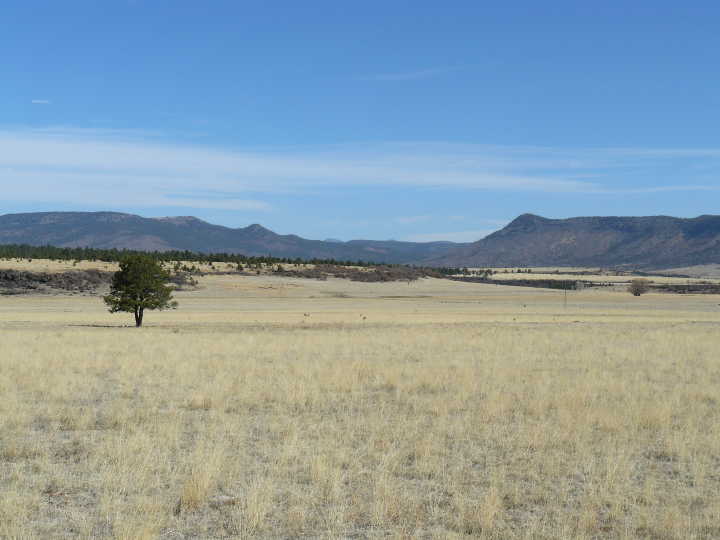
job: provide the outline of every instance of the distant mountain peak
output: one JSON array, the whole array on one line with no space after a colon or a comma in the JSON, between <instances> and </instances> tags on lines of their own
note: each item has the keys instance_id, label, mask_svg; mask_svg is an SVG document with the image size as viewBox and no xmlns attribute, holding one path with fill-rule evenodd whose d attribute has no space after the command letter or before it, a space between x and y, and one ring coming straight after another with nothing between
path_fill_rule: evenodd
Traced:
<instances>
[{"instance_id":1,"label":"distant mountain peak","mask_svg":"<svg viewBox=\"0 0 720 540\"><path fill-rule=\"evenodd\" d=\"M705 216L689 219L660 216L630 217L577 217L565 219L551 219L531 214L522 214L502 229L466 247L452 250L445 256L432 261L432 265L466 267L549 266L604 267L628 266L638 268L665 268L720 263L720 216Z\"/></svg>"},{"instance_id":2,"label":"distant mountain peak","mask_svg":"<svg viewBox=\"0 0 720 540\"><path fill-rule=\"evenodd\" d=\"M234 228L211 224L192 216L174 216L150 218L115 212L47 212L0 215L0 244L52 245L59 247L79 247L131 249L145 251L185 250L209 253L240 253L250 256L265 256L269 254L279 257L310 259L361 260L383 263L412 263L444 255L452 248L463 244L449 244L375 241L327 242L306 239L292 234L280 235L256 223L246 227Z\"/></svg>"},{"instance_id":3,"label":"distant mountain peak","mask_svg":"<svg viewBox=\"0 0 720 540\"><path fill-rule=\"evenodd\" d=\"M251 233L257 234L261 233L263 234L270 233L274 234L273 232L259 224L255 223L248 226L244 228L245 231Z\"/></svg>"},{"instance_id":4,"label":"distant mountain peak","mask_svg":"<svg viewBox=\"0 0 720 540\"><path fill-rule=\"evenodd\" d=\"M506 226L509 228L520 227L524 227L536 225L552 221L541 216L530 213L524 213L519 216L512 221Z\"/></svg>"}]
</instances>

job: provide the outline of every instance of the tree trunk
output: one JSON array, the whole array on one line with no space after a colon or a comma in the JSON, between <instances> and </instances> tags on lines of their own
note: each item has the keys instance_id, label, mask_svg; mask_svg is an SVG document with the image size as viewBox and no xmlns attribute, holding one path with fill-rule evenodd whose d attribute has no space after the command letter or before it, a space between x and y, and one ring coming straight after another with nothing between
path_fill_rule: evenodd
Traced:
<instances>
[{"instance_id":1,"label":"tree trunk","mask_svg":"<svg viewBox=\"0 0 720 540\"><path fill-rule=\"evenodd\" d=\"M142 326L143 316L143 309L141 308L136 308L134 313L135 319L136 327L140 327Z\"/></svg>"}]
</instances>

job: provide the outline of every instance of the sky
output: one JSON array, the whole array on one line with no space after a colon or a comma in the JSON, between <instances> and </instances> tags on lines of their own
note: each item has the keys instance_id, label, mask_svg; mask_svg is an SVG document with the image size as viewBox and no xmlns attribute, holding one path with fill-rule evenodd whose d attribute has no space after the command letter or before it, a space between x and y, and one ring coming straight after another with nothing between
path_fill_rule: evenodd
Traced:
<instances>
[{"instance_id":1,"label":"sky","mask_svg":"<svg viewBox=\"0 0 720 540\"><path fill-rule=\"evenodd\" d=\"M0 213L116 210L148 216L191 215L233 228L259 223L277 232L313 238L475 241L527 212L555 218L589 215L671 215L683 217L720 213L720 35L718 2L613 1L594 2L367 0L360 2L317 1L5 0L0 17Z\"/></svg>"}]
</instances>

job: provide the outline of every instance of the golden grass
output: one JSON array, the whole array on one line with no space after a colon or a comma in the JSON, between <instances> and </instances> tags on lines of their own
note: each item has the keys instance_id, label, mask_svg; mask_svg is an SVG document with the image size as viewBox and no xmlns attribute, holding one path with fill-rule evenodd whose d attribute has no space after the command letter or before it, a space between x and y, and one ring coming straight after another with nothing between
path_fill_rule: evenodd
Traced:
<instances>
[{"instance_id":1,"label":"golden grass","mask_svg":"<svg viewBox=\"0 0 720 540\"><path fill-rule=\"evenodd\" d=\"M427 280L414 284L353 284L334 280L311 282L265 277L208 276L201 290L178 294L179 311L149 314L146 329L123 328L131 321L104 312L99 299L86 297L10 297L0 299L0 538L426 537L537 538L715 538L720 536L720 447L717 349L720 338L719 298L589 292L573 294L567 309L556 292Z\"/></svg>"},{"instance_id":2,"label":"golden grass","mask_svg":"<svg viewBox=\"0 0 720 540\"><path fill-rule=\"evenodd\" d=\"M514 269L502 268L504 269L495 269L491 279L498 280L555 280L586 281L610 284L626 284L637 276L627 274L623 275L614 275L610 272L594 269L572 268L559 268L554 270L544 269L533 269L532 273L518 272ZM649 282L660 284L692 284L709 282L714 283L720 282L718 275L712 276L709 271L707 275L693 277L661 276L652 276L645 277ZM586 271L595 272L590 274L579 274L566 273L569 271L575 271L579 272Z\"/></svg>"},{"instance_id":3,"label":"golden grass","mask_svg":"<svg viewBox=\"0 0 720 540\"><path fill-rule=\"evenodd\" d=\"M97 261L86 261L35 259L12 258L8 259L0 259L0 268L36 272L45 272L52 273L95 269L105 271L117 271L119 267L118 263ZM237 265L232 263L216 262L211 264L187 261L179 261L189 267L195 267L198 271L208 274L237 271ZM281 265L287 269L311 268L315 265L307 264L286 264ZM263 274L269 272L276 268L277 264L261 265ZM166 263L168 267L172 269L173 263ZM246 270L255 272L255 268Z\"/></svg>"}]
</instances>

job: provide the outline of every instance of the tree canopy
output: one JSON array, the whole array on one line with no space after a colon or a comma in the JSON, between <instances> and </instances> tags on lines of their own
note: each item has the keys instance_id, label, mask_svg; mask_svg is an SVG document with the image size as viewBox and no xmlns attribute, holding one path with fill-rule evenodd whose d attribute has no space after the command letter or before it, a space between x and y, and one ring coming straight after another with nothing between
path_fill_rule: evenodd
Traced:
<instances>
[{"instance_id":1,"label":"tree canopy","mask_svg":"<svg viewBox=\"0 0 720 540\"><path fill-rule=\"evenodd\" d=\"M172 300L172 288L167 284L170 276L158 261L148 255L132 255L123 259L120 263L120 270L115 273L112 279L110 293L103 298L111 313L120 312L129 312L134 314L136 327L142 326L144 311L147 309L152 310L175 309L178 303Z\"/></svg>"}]
</instances>

